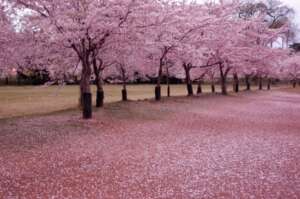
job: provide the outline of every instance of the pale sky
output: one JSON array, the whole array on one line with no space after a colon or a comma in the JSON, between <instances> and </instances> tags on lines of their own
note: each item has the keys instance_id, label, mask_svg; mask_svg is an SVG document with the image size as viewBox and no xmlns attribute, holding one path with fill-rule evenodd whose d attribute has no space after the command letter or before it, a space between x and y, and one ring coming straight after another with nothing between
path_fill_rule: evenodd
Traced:
<instances>
[{"instance_id":1,"label":"pale sky","mask_svg":"<svg viewBox=\"0 0 300 199\"><path fill-rule=\"evenodd\" d=\"M282 0L282 2L283 2L294 9L296 13L295 18L294 20L298 27L299 30L300 28L300 0ZM300 41L300 34L298 29L298 39L296 40Z\"/></svg>"},{"instance_id":2,"label":"pale sky","mask_svg":"<svg viewBox=\"0 0 300 199\"><path fill-rule=\"evenodd\" d=\"M291 7L295 10L297 15L296 16L298 24L300 24L300 17L299 19L300 15L300 0L280 0Z\"/></svg>"},{"instance_id":3,"label":"pale sky","mask_svg":"<svg viewBox=\"0 0 300 199\"><path fill-rule=\"evenodd\" d=\"M294 22L297 26L298 28L298 32L297 36L298 35L296 40L299 42L300 42L300 0L281 0L282 2L295 10L295 17ZM204 2L207 0L197 0L200 2Z\"/></svg>"}]
</instances>

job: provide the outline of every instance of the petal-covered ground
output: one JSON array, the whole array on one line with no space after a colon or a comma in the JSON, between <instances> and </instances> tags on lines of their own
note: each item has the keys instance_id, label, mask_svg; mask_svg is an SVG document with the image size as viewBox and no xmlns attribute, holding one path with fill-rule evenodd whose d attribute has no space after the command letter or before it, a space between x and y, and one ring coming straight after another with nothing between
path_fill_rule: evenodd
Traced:
<instances>
[{"instance_id":1,"label":"petal-covered ground","mask_svg":"<svg viewBox=\"0 0 300 199\"><path fill-rule=\"evenodd\" d=\"M300 92L288 92L283 89L270 92L251 92L227 97L208 95L202 97L165 99L161 102L145 101L111 104L95 113L94 119L88 122L80 120L77 112L68 112L49 116L31 117L0 121L0 198L9 199L49 198L54 199L68 198L72 199L87 198L107 199L120 198L128 199L151 198L179 199L184 198L277 198L296 199L300 197Z\"/></svg>"}]
</instances>

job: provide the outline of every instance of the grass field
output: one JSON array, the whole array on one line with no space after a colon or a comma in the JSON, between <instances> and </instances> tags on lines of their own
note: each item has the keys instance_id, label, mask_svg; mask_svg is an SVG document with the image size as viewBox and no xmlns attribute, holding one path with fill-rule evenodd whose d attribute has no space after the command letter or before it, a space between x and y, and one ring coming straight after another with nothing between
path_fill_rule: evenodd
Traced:
<instances>
[{"instance_id":1,"label":"grass field","mask_svg":"<svg viewBox=\"0 0 300 199\"><path fill-rule=\"evenodd\" d=\"M23 116L42 114L45 114L77 108L78 106L79 90L79 86L52 86L48 87L42 86L7 86L5 87L0 87L0 119ZM154 94L154 85L130 85L128 88L128 96L130 100L142 100L147 98L153 98ZM121 100L121 85L107 85L104 87L105 93L105 103L116 102ZM182 96L186 95L186 89L185 85L171 85L171 96ZM93 104L95 104L95 96L96 88L93 86ZM166 96L166 86L162 86L162 95ZM203 90L206 92L210 92L210 86L206 85ZM215 90L220 93L220 88L218 85ZM193 89L196 90L196 84ZM230 85L229 90L233 88Z\"/></svg>"},{"instance_id":2,"label":"grass field","mask_svg":"<svg viewBox=\"0 0 300 199\"><path fill-rule=\"evenodd\" d=\"M12 117L24 116L40 114L45 114L60 111L71 109L78 107L79 87L75 85L76 86L52 86L48 87L42 86L14 86L0 87L0 119ZM141 100L147 98L153 98L154 94L154 85L132 85L128 87L128 96L130 100ZM121 100L121 86L117 85L104 85L105 95L105 103L116 102ZM171 91L173 96L182 95L186 94L185 85L173 85ZM93 104L95 104L95 96L96 88L93 86ZM166 87L163 85L162 91L164 96L166 93ZM204 89L208 92L209 86Z\"/></svg>"}]
</instances>

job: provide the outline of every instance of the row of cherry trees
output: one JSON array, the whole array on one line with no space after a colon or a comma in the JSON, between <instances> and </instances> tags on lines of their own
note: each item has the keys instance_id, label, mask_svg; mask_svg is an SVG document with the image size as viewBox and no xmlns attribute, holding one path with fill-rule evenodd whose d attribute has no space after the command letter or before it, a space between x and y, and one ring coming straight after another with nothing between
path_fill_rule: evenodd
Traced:
<instances>
[{"instance_id":1,"label":"row of cherry trees","mask_svg":"<svg viewBox=\"0 0 300 199\"><path fill-rule=\"evenodd\" d=\"M198 85L197 93L201 93L202 89L201 85L205 78L211 80L213 91L216 78L221 81L222 94L227 95L227 82L229 77L233 77L235 91L239 91L239 77L245 78L249 90L250 88L249 79L254 76L259 77L260 82L266 78L270 84L272 79L292 79L295 83L299 76L299 57L286 50L271 47L278 38L286 38L291 30L288 22L274 27L274 20L266 20L269 12L260 8L250 14L240 1L222 1L215 3L200 4L195 2L158 0L64 0L57 1L49 0L13 0L9 1L1 0L1 40L0 69L2 73L15 69L30 67L46 69L51 73L53 81L67 78L67 75L80 71L80 80L81 102L83 109L83 117L87 119L92 117L91 77L95 78L97 89L96 103L97 107L103 106L104 93L103 88L103 79L107 77L123 82L122 96L123 100L127 100L126 83L133 78L137 71L142 77L155 77L157 82L155 88L155 100L161 100L161 83L164 75L185 79L188 95L194 95L192 83L197 81Z\"/></svg>"}]
</instances>

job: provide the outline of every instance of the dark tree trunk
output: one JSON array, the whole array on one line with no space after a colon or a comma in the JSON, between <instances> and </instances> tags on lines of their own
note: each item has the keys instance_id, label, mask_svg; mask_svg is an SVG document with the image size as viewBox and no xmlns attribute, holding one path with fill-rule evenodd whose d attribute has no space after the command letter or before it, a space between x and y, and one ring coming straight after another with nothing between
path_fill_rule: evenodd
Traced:
<instances>
[{"instance_id":1,"label":"dark tree trunk","mask_svg":"<svg viewBox=\"0 0 300 199\"><path fill-rule=\"evenodd\" d=\"M76 85L78 82L78 78L76 74L74 77L74 81Z\"/></svg>"},{"instance_id":2,"label":"dark tree trunk","mask_svg":"<svg viewBox=\"0 0 300 199\"><path fill-rule=\"evenodd\" d=\"M7 76L5 79L5 84L8 85L9 85L9 78Z\"/></svg>"},{"instance_id":3,"label":"dark tree trunk","mask_svg":"<svg viewBox=\"0 0 300 199\"><path fill-rule=\"evenodd\" d=\"M198 81L197 94L201 94L202 92L202 81L200 81L202 80Z\"/></svg>"},{"instance_id":4,"label":"dark tree trunk","mask_svg":"<svg viewBox=\"0 0 300 199\"><path fill-rule=\"evenodd\" d=\"M259 78L259 90L262 90L263 88L263 80L261 76Z\"/></svg>"},{"instance_id":5,"label":"dark tree trunk","mask_svg":"<svg viewBox=\"0 0 300 199\"><path fill-rule=\"evenodd\" d=\"M96 102L96 106L97 108L105 106L104 105L104 92L102 78L101 79L100 74L97 78L96 76L96 83L97 91Z\"/></svg>"},{"instance_id":6,"label":"dark tree trunk","mask_svg":"<svg viewBox=\"0 0 300 199\"><path fill-rule=\"evenodd\" d=\"M251 89L250 76L248 75L246 75L245 78L246 86L246 90L248 91L252 90Z\"/></svg>"},{"instance_id":7,"label":"dark tree trunk","mask_svg":"<svg viewBox=\"0 0 300 199\"><path fill-rule=\"evenodd\" d=\"M83 111L83 118L86 119L91 119L92 117L92 97L90 85L91 69L89 64L87 60L83 60L82 63L82 68L83 66L82 72L82 76L80 84L81 96L81 103Z\"/></svg>"},{"instance_id":8,"label":"dark tree trunk","mask_svg":"<svg viewBox=\"0 0 300 199\"><path fill-rule=\"evenodd\" d=\"M91 119L92 117L92 94L90 93L83 93L81 99L82 97L83 109L83 118L86 119Z\"/></svg>"},{"instance_id":9,"label":"dark tree trunk","mask_svg":"<svg viewBox=\"0 0 300 199\"><path fill-rule=\"evenodd\" d=\"M293 83L293 88L296 88L297 82L295 80Z\"/></svg>"},{"instance_id":10,"label":"dark tree trunk","mask_svg":"<svg viewBox=\"0 0 300 199\"><path fill-rule=\"evenodd\" d=\"M127 101L128 100L127 97L127 90L126 89L122 89L122 101Z\"/></svg>"},{"instance_id":11,"label":"dark tree trunk","mask_svg":"<svg viewBox=\"0 0 300 199\"><path fill-rule=\"evenodd\" d=\"M93 65L95 77L95 82L97 90L96 101L96 107L99 108L104 106L104 91L103 87L102 72L102 64L103 64L102 60L98 60L101 62L97 64L96 55L94 53L92 63Z\"/></svg>"},{"instance_id":12,"label":"dark tree trunk","mask_svg":"<svg viewBox=\"0 0 300 199\"><path fill-rule=\"evenodd\" d=\"M223 77L221 79L221 87L222 95L227 95L228 94L227 89L227 84L226 79L227 78Z\"/></svg>"},{"instance_id":13,"label":"dark tree trunk","mask_svg":"<svg viewBox=\"0 0 300 199\"><path fill-rule=\"evenodd\" d=\"M160 86L156 86L155 89L155 100L157 101L161 100L161 87Z\"/></svg>"},{"instance_id":14,"label":"dark tree trunk","mask_svg":"<svg viewBox=\"0 0 300 199\"><path fill-rule=\"evenodd\" d=\"M188 96L193 96L193 87L190 75L190 71L191 69L189 65L188 64L184 64L183 67L184 67L186 78L185 76L187 90L188 94Z\"/></svg>"},{"instance_id":15,"label":"dark tree trunk","mask_svg":"<svg viewBox=\"0 0 300 199\"><path fill-rule=\"evenodd\" d=\"M193 85L190 83L188 83L187 86L188 96L193 96Z\"/></svg>"},{"instance_id":16,"label":"dark tree trunk","mask_svg":"<svg viewBox=\"0 0 300 199\"><path fill-rule=\"evenodd\" d=\"M123 84L122 95L122 101L127 101L128 100L127 96L127 92L126 83L124 80Z\"/></svg>"},{"instance_id":17,"label":"dark tree trunk","mask_svg":"<svg viewBox=\"0 0 300 199\"><path fill-rule=\"evenodd\" d=\"M271 90L271 81L272 80L268 79L267 90Z\"/></svg>"},{"instance_id":18,"label":"dark tree trunk","mask_svg":"<svg viewBox=\"0 0 300 199\"><path fill-rule=\"evenodd\" d=\"M157 101L161 100L161 82L162 74L162 70L163 64L161 59L160 64L158 75L157 84L155 88L155 100Z\"/></svg>"},{"instance_id":19,"label":"dark tree trunk","mask_svg":"<svg viewBox=\"0 0 300 199\"><path fill-rule=\"evenodd\" d=\"M170 87L169 74L169 70L167 65L166 69L167 73L167 97L170 97L171 95L170 91Z\"/></svg>"},{"instance_id":20,"label":"dark tree trunk","mask_svg":"<svg viewBox=\"0 0 300 199\"><path fill-rule=\"evenodd\" d=\"M228 95L227 88L227 75L229 71L229 68L227 68L225 72L223 71L224 67L222 64L219 64L220 73L221 81L221 91L222 95Z\"/></svg>"},{"instance_id":21,"label":"dark tree trunk","mask_svg":"<svg viewBox=\"0 0 300 199\"><path fill-rule=\"evenodd\" d=\"M239 79L237 74L234 74L234 80L233 89L235 93L238 93L239 91Z\"/></svg>"},{"instance_id":22,"label":"dark tree trunk","mask_svg":"<svg viewBox=\"0 0 300 199\"><path fill-rule=\"evenodd\" d=\"M104 93L103 89L97 89L96 103L96 107L99 108L104 106Z\"/></svg>"},{"instance_id":23,"label":"dark tree trunk","mask_svg":"<svg viewBox=\"0 0 300 199\"><path fill-rule=\"evenodd\" d=\"M215 82L213 80L211 83L211 92L214 93L215 93Z\"/></svg>"}]
</instances>

